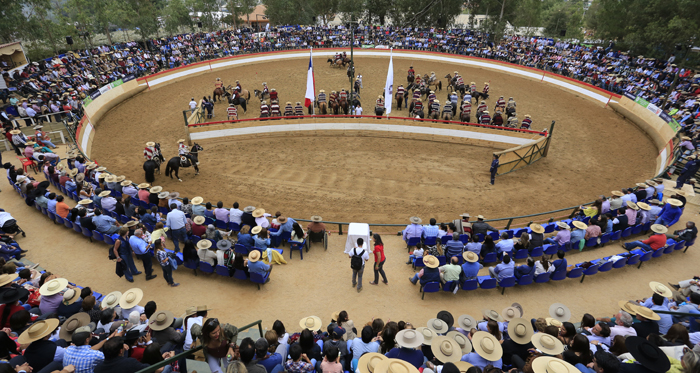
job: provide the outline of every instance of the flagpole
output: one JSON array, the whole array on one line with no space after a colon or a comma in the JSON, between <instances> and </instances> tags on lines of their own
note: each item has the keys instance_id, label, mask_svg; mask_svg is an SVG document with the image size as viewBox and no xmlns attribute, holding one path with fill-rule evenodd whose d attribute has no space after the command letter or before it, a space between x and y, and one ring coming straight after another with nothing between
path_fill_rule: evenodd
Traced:
<instances>
[{"instance_id":1,"label":"flagpole","mask_svg":"<svg viewBox=\"0 0 700 373\"><path fill-rule=\"evenodd\" d=\"M316 116L315 115L315 80L314 83L314 102L313 100L311 104L312 108L312 115ZM312 51L313 47L310 47L310 56L312 62ZM312 64L313 66L313 63Z\"/></svg>"},{"instance_id":2,"label":"flagpole","mask_svg":"<svg viewBox=\"0 0 700 373\"><path fill-rule=\"evenodd\" d=\"M393 47L391 47L390 50L390 66L393 70L393 62L392 64L393 58ZM390 116L389 110L386 110L386 115L388 121L389 118L389 114ZM391 96L387 99L392 101L393 91L389 93ZM385 108L386 106L387 98L385 98ZM390 102L389 104L391 104ZM393 74L392 75L393 77ZM393 85L393 82L392 83Z\"/></svg>"}]
</instances>

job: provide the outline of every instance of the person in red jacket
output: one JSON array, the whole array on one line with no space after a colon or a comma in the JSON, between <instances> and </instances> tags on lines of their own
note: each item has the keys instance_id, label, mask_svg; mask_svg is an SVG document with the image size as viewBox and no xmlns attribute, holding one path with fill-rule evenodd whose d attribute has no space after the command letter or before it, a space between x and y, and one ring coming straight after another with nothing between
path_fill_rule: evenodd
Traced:
<instances>
[{"instance_id":1,"label":"person in red jacket","mask_svg":"<svg viewBox=\"0 0 700 373\"><path fill-rule=\"evenodd\" d=\"M622 245L626 250L630 251L638 247L645 251L658 250L662 248L666 245L667 239L666 234L668 230L665 226L658 224L653 224L650 229L655 233L646 240L630 242L631 243L623 243Z\"/></svg>"}]
</instances>

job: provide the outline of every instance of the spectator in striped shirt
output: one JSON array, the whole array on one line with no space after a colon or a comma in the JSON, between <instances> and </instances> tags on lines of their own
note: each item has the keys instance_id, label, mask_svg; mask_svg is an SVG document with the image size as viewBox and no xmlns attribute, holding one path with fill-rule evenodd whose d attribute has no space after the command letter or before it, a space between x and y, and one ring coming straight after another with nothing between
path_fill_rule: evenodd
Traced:
<instances>
[{"instance_id":1,"label":"spectator in striped shirt","mask_svg":"<svg viewBox=\"0 0 700 373\"><path fill-rule=\"evenodd\" d=\"M265 118L269 117L270 108L269 107L266 102L267 101L263 101L261 102L260 111L260 116L261 118Z\"/></svg>"},{"instance_id":2,"label":"spectator in striped shirt","mask_svg":"<svg viewBox=\"0 0 700 373\"><path fill-rule=\"evenodd\" d=\"M231 103L227 109L228 120L238 120L237 109L235 105Z\"/></svg>"}]
</instances>

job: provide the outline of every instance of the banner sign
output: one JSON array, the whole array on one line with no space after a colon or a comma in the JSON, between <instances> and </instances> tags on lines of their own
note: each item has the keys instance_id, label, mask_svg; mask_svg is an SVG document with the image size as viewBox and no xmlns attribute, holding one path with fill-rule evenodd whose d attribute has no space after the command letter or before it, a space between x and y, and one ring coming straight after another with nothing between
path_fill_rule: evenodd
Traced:
<instances>
[{"instance_id":1,"label":"banner sign","mask_svg":"<svg viewBox=\"0 0 700 373\"><path fill-rule=\"evenodd\" d=\"M99 88L100 95L101 94L103 94L112 89L111 83L109 84L108 84Z\"/></svg>"},{"instance_id":2,"label":"banner sign","mask_svg":"<svg viewBox=\"0 0 700 373\"><path fill-rule=\"evenodd\" d=\"M128 75L126 76L122 79L123 84L124 83L125 83L134 79L135 79L135 76L133 75Z\"/></svg>"},{"instance_id":3,"label":"banner sign","mask_svg":"<svg viewBox=\"0 0 700 373\"><path fill-rule=\"evenodd\" d=\"M624 96L629 98L633 100L638 104L644 107L653 113L658 116L663 120L671 127L674 132L678 132L682 128L680 124L674 119L657 106L640 97L636 97L632 95L625 91Z\"/></svg>"},{"instance_id":4,"label":"banner sign","mask_svg":"<svg viewBox=\"0 0 700 373\"><path fill-rule=\"evenodd\" d=\"M118 86L122 85L123 83L122 79L120 79L118 80L113 82L108 85L112 88L116 88Z\"/></svg>"}]
</instances>

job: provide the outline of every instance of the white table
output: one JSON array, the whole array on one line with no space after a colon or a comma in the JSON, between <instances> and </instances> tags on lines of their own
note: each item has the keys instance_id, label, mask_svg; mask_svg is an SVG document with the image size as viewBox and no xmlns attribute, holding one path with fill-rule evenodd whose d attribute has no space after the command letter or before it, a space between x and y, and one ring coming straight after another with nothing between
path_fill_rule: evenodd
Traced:
<instances>
[{"instance_id":1,"label":"white table","mask_svg":"<svg viewBox=\"0 0 700 373\"><path fill-rule=\"evenodd\" d=\"M369 245L370 237L370 233L369 224L365 223L350 223L348 229L347 238L344 253L349 254L355 246L358 238L363 238L364 241L363 246L364 249L371 253L373 251L367 248L371 246Z\"/></svg>"}]
</instances>

